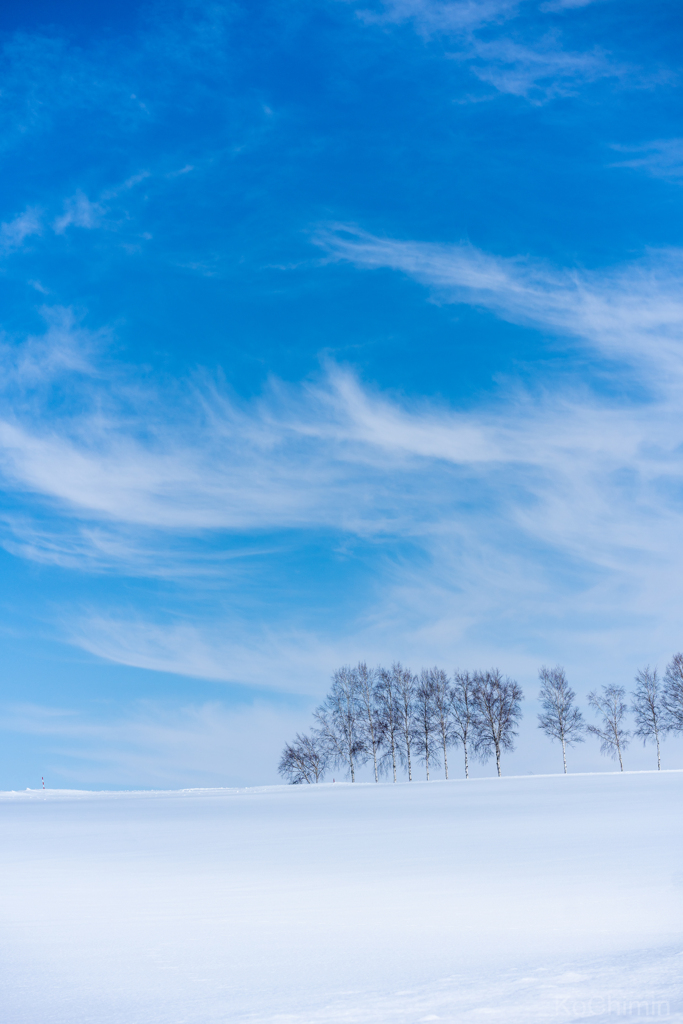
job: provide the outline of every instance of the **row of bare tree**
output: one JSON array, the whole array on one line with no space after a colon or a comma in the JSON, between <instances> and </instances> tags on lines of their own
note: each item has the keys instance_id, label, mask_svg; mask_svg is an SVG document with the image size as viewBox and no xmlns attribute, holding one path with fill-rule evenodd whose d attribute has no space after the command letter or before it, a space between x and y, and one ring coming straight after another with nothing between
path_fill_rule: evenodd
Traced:
<instances>
[{"instance_id":1,"label":"row of bare tree","mask_svg":"<svg viewBox=\"0 0 683 1024\"><path fill-rule=\"evenodd\" d=\"M403 766L412 782L415 762L424 765L427 781L433 769L442 767L448 780L448 752L455 746L463 753L465 778L469 778L470 756L484 762L495 756L497 771L501 776L501 751L513 750L524 696L518 684L498 671L455 672L451 679L441 668L425 669L418 676L397 662L390 668L369 669L364 662L354 668L343 667L334 673L330 692L314 714L314 729L285 745L278 771L293 784L320 782L330 767L342 768L354 783L357 768L371 762L376 783L386 773L396 782L398 766ZM660 741L667 732L683 732L683 654L675 655L662 678L648 667L637 673L629 705L625 687L610 685L588 694L588 706L599 715L599 724L586 724L562 668L540 668L539 726L548 737L561 742L564 773L567 772L566 748L584 740L586 732L599 738L602 752L617 759L623 772L623 753L633 735L656 745L658 770L661 766ZM636 726L632 733L626 726L626 716L631 711Z\"/></svg>"}]
</instances>

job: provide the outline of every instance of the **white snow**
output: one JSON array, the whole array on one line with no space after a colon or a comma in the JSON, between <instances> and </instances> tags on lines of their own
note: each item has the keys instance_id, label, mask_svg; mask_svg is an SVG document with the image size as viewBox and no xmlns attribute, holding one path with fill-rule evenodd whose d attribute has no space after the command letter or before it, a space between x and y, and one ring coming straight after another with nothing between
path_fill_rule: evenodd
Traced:
<instances>
[{"instance_id":1,"label":"white snow","mask_svg":"<svg viewBox=\"0 0 683 1024\"><path fill-rule=\"evenodd\" d=\"M634 1017L683 1021L683 772L528 777L410 784L328 784L319 786L139 793L28 792L0 794L2 1021L7 1024L278 1022L282 1024L448 1022L614 1021Z\"/></svg>"}]
</instances>

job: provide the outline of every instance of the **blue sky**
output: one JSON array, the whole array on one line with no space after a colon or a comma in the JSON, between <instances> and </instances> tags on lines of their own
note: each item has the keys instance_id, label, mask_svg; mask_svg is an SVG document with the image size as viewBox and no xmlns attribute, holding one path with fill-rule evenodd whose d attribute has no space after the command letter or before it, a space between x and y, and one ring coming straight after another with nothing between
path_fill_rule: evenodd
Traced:
<instances>
[{"instance_id":1,"label":"blue sky","mask_svg":"<svg viewBox=\"0 0 683 1024\"><path fill-rule=\"evenodd\" d=\"M524 731L510 771L555 770L557 757L534 727L537 666L561 661L579 695L604 682L630 683L638 666L665 662L682 646L683 390L681 23L675 3L479 0L308 0L296 3L49 4L28 2L1 12L0 285L2 382L0 424L2 620L2 785L149 786L272 782L282 742L307 722L336 665L359 660L468 667L495 665L518 678L528 696ZM588 742L573 755L582 769L611 767ZM631 747L630 767L648 767L652 753Z\"/></svg>"}]
</instances>

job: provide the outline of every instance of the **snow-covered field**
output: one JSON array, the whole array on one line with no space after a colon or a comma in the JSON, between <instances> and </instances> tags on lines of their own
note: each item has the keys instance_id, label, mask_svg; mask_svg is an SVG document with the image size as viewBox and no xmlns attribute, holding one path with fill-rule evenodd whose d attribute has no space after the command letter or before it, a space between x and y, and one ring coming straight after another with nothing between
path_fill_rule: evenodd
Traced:
<instances>
[{"instance_id":1,"label":"snow-covered field","mask_svg":"<svg viewBox=\"0 0 683 1024\"><path fill-rule=\"evenodd\" d=\"M142 793L25 792L0 795L2 892L0 914L3 1024L277 1021L288 1024L327 1022L520 1022L651 1018L683 1021L683 772L509 778L377 786L373 784Z\"/></svg>"}]
</instances>

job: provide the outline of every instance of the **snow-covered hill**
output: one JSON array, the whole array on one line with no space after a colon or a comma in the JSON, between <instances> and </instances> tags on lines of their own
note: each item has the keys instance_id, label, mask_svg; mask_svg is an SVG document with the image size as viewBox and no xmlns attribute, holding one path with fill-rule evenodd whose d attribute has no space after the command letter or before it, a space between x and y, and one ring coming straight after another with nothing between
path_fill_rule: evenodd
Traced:
<instances>
[{"instance_id":1,"label":"snow-covered hill","mask_svg":"<svg viewBox=\"0 0 683 1024\"><path fill-rule=\"evenodd\" d=\"M399 1024L431 1020L461 1022L612 1021L633 1016L683 1021L683 771L513 778L375 786L338 784L303 787L140 793L32 792L0 795L2 891L0 917L3 1024L120 1024L239 1022Z\"/></svg>"}]
</instances>

